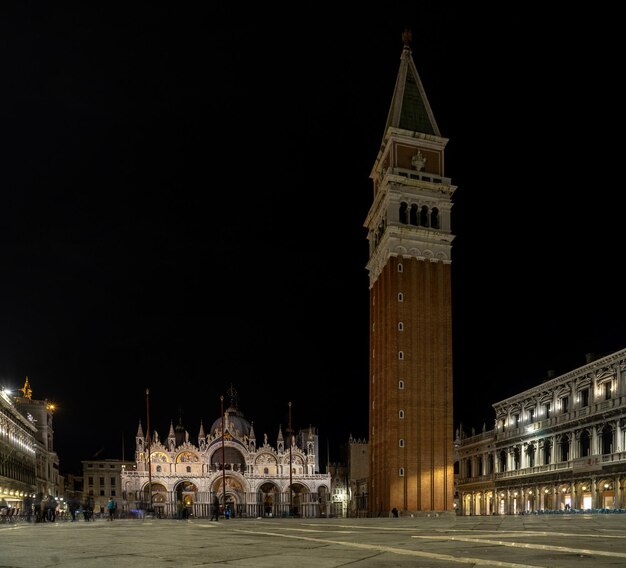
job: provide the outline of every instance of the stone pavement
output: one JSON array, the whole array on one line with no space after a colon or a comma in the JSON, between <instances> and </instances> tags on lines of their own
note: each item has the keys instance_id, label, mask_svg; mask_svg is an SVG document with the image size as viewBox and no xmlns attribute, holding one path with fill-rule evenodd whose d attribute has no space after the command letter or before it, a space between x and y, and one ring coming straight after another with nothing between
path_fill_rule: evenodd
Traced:
<instances>
[{"instance_id":1,"label":"stone pavement","mask_svg":"<svg viewBox=\"0 0 626 568\"><path fill-rule=\"evenodd\" d=\"M509 568L626 566L626 514L572 514L560 515L469 517L342 519L232 519L213 522L201 518L182 521L157 519L107 521L103 519L88 523L83 521L36 524L22 522L0 524L0 567L23 568L61 567L65 568L120 567L191 567L215 565L262 568L293 567L297 568L431 567L495 566Z\"/></svg>"}]
</instances>

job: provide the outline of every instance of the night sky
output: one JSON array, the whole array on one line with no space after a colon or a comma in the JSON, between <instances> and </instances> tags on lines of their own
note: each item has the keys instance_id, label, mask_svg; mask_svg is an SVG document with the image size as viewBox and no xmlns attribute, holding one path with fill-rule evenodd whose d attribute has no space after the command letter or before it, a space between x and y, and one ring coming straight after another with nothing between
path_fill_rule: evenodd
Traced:
<instances>
[{"instance_id":1,"label":"night sky","mask_svg":"<svg viewBox=\"0 0 626 568\"><path fill-rule=\"evenodd\" d=\"M181 420L195 443L201 419L206 430L220 414L220 397L233 384L245 415L274 445L279 425L285 430L291 400L293 428L318 427L324 456L336 461L347 436L368 437L368 247L363 224L373 196L369 174L379 148L399 65L404 27L412 29L414 59L442 134L447 137L446 172L456 186L453 211L453 287L455 426L480 429L494 423L492 404L540 383L551 369L560 375L585 363L585 353L607 354L625 347L626 300L623 291L623 222L621 60L617 14L539 14L530 6L494 14L472 4L460 9L443 2L388 3L370 13L342 13L316 5L312 12L260 7L125 6L123 11L108 4L67 6L30 2L2 8L3 72L0 112L3 143L0 200L0 385L16 389L29 377L35 398L56 401L55 442L63 473L80 471L80 459L132 457L138 420L146 426L146 388L150 389L151 424L164 438L171 422Z\"/></svg>"}]
</instances>

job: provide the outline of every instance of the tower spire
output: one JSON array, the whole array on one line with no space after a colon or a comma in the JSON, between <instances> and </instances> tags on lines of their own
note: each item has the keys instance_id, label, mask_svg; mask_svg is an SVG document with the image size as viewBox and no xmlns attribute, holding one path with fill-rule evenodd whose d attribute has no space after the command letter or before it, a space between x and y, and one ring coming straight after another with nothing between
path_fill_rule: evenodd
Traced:
<instances>
[{"instance_id":1,"label":"tower spire","mask_svg":"<svg viewBox=\"0 0 626 568\"><path fill-rule=\"evenodd\" d=\"M400 66L385 128L385 136L389 127L441 137L440 132L412 56L411 48L412 32L406 27L402 34L403 48L400 59Z\"/></svg>"}]
</instances>

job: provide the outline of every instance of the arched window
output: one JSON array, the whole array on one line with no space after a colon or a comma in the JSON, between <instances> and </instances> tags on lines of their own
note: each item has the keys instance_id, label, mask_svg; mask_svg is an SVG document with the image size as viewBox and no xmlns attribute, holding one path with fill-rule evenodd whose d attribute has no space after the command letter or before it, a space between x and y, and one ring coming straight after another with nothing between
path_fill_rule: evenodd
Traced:
<instances>
[{"instance_id":1,"label":"arched window","mask_svg":"<svg viewBox=\"0 0 626 568\"><path fill-rule=\"evenodd\" d=\"M399 468L399 475L400 477L404 477L404 468Z\"/></svg>"},{"instance_id":2,"label":"arched window","mask_svg":"<svg viewBox=\"0 0 626 568\"><path fill-rule=\"evenodd\" d=\"M602 432L602 454L609 454L613 452L613 430L610 426L605 426Z\"/></svg>"},{"instance_id":3,"label":"arched window","mask_svg":"<svg viewBox=\"0 0 626 568\"><path fill-rule=\"evenodd\" d=\"M440 229L440 225L439 214L438 208L433 208L431 212L430 222L430 226L435 229Z\"/></svg>"},{"instance_id":4,"label":"arched window","mask_svg":"<svg viewBox=\"0 0 626 568\"><path fill-rule=\"evenodd\" d=\"M187 473L191 473L191 466L186 466L186 471Z\"/></svg>"},{"instance_id":5,"label":"arched window","mask_svg":"<svg viewBox=\"0 0 626 568\"><path fill-rule=\"evenodd\" d=\"M156 467L156 471L158 472L162 472L162 468L160 465Z\"/></svg>"},{"instance_id":6,"label":"arched window","mask_svg":"<svg viewBox=\"0 0 626 568\"><path fill-rule=\"evenodd\" d=\"M568 461L569 459L569 440L564 436L561 440L560 444L561 456L561 461Z\"/></svg>"},{"instance_id":7,"label":"arched window","mask_svg":"<svg viewBox=\"0 0 626 568\"><path fill-rule=\"evenodd\" d=\"M398 356L399 360L404 360L404 353L403 351L399 351Z\"/></svg>"},{"instance_id":8,"label":"arched window","mask_svg":"<svg viewBox=\"0 0 626 568\"><path fill-rule=\"evenodd\" d=\"M400 206L399 215L399 219L402 224L407 224L408 222L408 206L406 202L402 202Z\"/></svg>"},{"instance_id":9,"label":"arched window","mask_svg":"<svg viewBox=\"0 0 626 568\"><path fill-rule=\"evenodd\" d=\"M269 474L269 470L266 466L263 471L265 475L268 475Z\"/></svg>"},{"instance_id":10,"label":"arched window","mask_svg":"<svg viewBox=\"0 0 626 568\"><path fill-rule=\"evenodd\" d=\"M419 224L425 227L429 227L429 213L428 208L425 204L421 209L420 214L420 220Z\"/></svg>"},{"instance_id":11,"label":"arched window","mask_svg":"<svg viewBox=\"0 0 626 568\"><path fill-rule=\"evenodd\" d=\"M403 302L403 293L401 292L399 292L397 298L398 296L398 302Z\"/></svg>"},{"instance_id":12,"label":"arched window","mask_svg":"<svg viewBox=\"0 0 626 568\"><path fill-rule=\"evenodd\" d=\"M398 331L403 331L403 322L398 322Z\"/></svg>"},{"instance_id":13,"label":"arched window","mask_svg":"<svg viewBox=\"0 0 626 568\"><path fill-rule=\"evenodd\" d=\"M411 207L410 212L410 225L417 226L418 224L418 214L417 205L413 204Z\"/></svg>"},{"instance_id":14,"label":"arched window","mask_svg":"<svg viewBox=\"0 0 626 568\"><path fill-rule=\"evenodd\" d=\"M499 471L504 473L507 469L507 459L506 452L507 451L503 450L499 453Z\"/></svg>"},{"instance_id":15,"label":"arched window","mask_svg":"<svg viewBox=\"0 0 626 568\"><path fill-rule=\"evenodd\" d=\"M585 429L580 436L580 457L585 457L590 455L591 447L591 442L589 432Z\"/></svg>"},{"instance_id":16,"label":"arched window","mask_svg":"<svg viewBox=\"0 0 626 568\"><path fill-rule=\"evenodd\" d=\"M398 386L399 390L403 390L405 386L405 384L403 380L399 380Z\"/></svg>"},{"instance_id":17,"label":"arched window","mask_svg":"<svg viewBox=\"0 0 626 568\"><path fill-rule=\"evenodd\" d=\"M405 445L405 443L404 439L399 439L399 447L403 448Z\"/></svg>"},{"instance_id":18,"label":"arched window","mask_svg":"<svg viewBox=\"0 0 626 568\"><path fill-rule=\"evenodd\" d=\"M543 455L544 459L543 462L546 466L547 465L551 463L551 451L552 445L550 440L545 440L544 442L543 451Z\"/></svg>"},{"instance_id":19,"label":"arched window","mask_svg":"<svg viewBox=\"0 0 626 568\"><path fill-rule=\"evenodd\" d=\"M403 265L402 263L398 263L397 267L397 271L400 273L404 272L403 271Z\"/></svg>"},{"instance_id":20,"label":"arched window","mask_svg":"<svg viewBox=\"0 0 626 568\"><path fill-rule=\"evenodd\" d=\"M403 420L405 415L403 410L400 410L399 413L399 418Z\"/></svg>"}]
</instances>

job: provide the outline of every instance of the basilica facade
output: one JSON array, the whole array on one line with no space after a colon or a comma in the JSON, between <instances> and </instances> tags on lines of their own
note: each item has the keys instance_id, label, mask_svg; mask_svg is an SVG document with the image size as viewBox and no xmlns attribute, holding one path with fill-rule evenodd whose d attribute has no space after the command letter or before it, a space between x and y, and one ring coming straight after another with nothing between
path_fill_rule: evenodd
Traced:
<instances>
[{"instance_id":1,"label":"basilica facade","mask_svg":"<svg viewBox=\"0 0 626 568\"><path fill-rule=\"evenodd\" d=\"M164 517L187 516L211 518L213 501L216 495L224 511L235 517L272 517L281 516L318 517L330 515L331 475L316 472L316 460L313 430L299 446L294 435L288 435L286 441L280 426L274 447L269 442L265 433L262 441L257 441L253 426L239 409L235 397L231 397L230 407L212 425L207 434L201 421L196 445L191 440L181 422L176 426L171 423L167 437L161 441L156 431L144 433L140 422L136 436L135 466L122 468L121 479L124 505L129 510L154 509L156 515Z\"/></svg>"}]
</instances>

